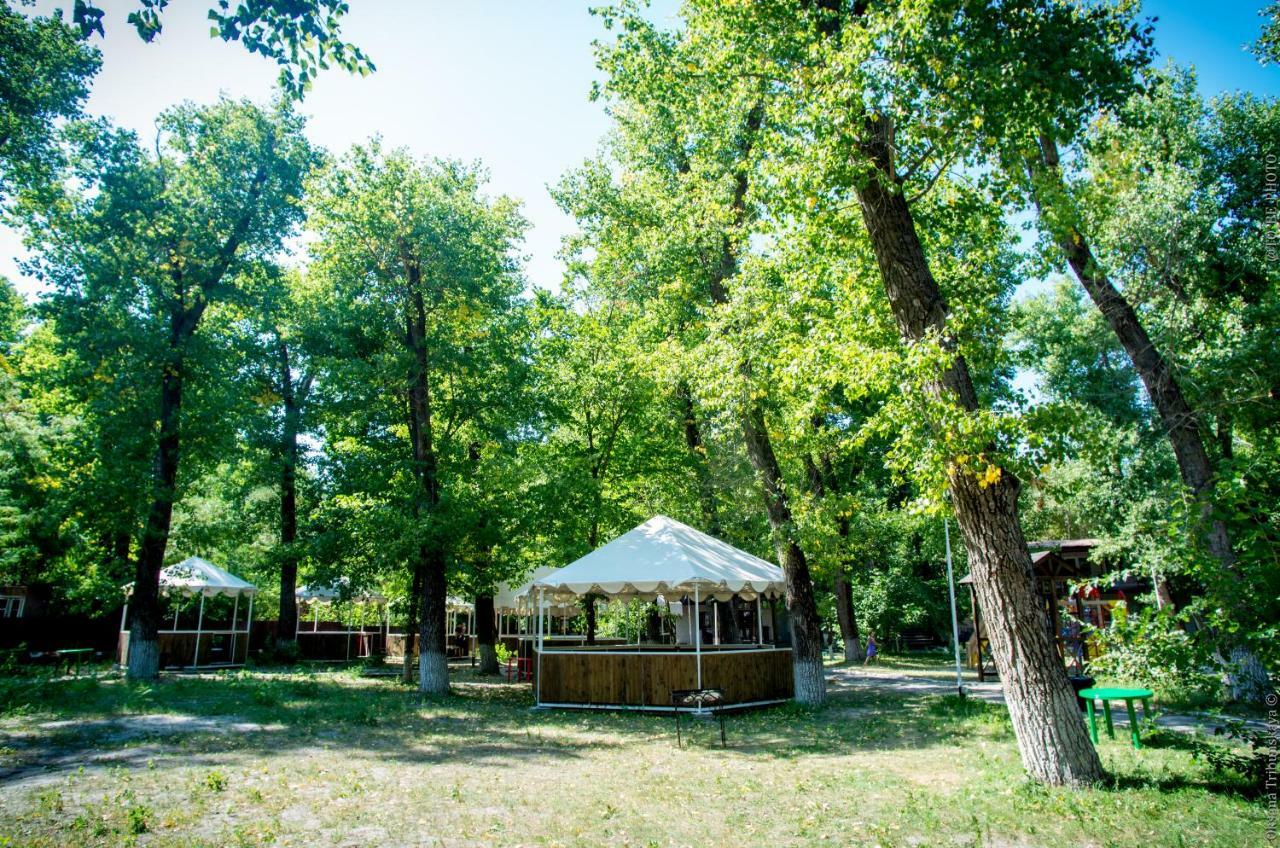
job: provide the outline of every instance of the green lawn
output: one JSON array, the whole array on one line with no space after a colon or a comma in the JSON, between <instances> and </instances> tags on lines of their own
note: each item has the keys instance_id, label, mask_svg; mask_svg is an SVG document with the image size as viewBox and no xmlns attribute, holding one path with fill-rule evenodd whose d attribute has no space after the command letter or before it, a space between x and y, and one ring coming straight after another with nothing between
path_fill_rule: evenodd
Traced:
<instances>
[{"instance_id":1,"label":"green lawn","mask_svg":"<svg viewBox=\"0 0 1280 848\"><path fill-rule=\"evenodd\" d=\"M948 698L840 692L819 712L783 707L729 718L729 749L720 749L713 723L691 720L693 743L677 751L671 718L630 714L531 711L527 687L484 682L467 671L455 673L455 696L427 703L388 679L361 679L353 669L166 678L153 685L133 685L114 677L73 680L0 678L0 845L471 845L718 845L1249 846L1265 844L1267 807L1243 796L1240 778L1214 772L1173 742L1135 752L1122 740L1102 744L1110 785L1082 792L1043 789L1024 781L1003 707Z\"/></svg>"}]
</instances>

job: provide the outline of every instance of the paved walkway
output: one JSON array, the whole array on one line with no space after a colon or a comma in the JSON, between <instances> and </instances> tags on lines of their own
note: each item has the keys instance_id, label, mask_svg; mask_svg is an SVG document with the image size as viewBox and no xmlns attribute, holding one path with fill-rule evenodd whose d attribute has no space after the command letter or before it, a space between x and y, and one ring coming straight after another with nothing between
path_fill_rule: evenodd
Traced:
<instances>
[{"instance_id":1,"label":"paved walkway","mask_svg":"<svg viewBox=\"0 0 1280 848\"><path fill-rule=\"evenodd\" d=\"M832 691L868 690L911 696L936 696L955 695L957 690L954 672L948 673L916 670L902 671L888 667L842 666L827 668L827 678ZM1188 733L1211 733L1213 728L1223 724L1225 719L1209 714L1162 713L1154 703L1157 724L1161 727ZM1004 697L999 681L979 682L974 674L967 672L963 676L966 695L992 703L1004 704ZM1128 721L1125 707L1120 703L1112 708L1113 721L1116 726L1127 727ZM1263 730L1266 726L1262 720L1246 720L1245 725L1255 730ZM1099 706L1099 726L1102 727L1101 710Z\"/></svg>"}]
</instances>

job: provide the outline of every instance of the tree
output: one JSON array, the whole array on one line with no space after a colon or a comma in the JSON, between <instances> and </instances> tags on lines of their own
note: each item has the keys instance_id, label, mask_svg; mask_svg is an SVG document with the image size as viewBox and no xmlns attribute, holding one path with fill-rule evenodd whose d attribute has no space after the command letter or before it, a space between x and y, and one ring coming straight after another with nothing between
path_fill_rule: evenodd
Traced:
<instances>
[{"instance_id":1,"label":"tree","mask_svg":"<svg viewBox=\"0 0 1280 848\"><path fill-rule=\"evenodd\" d=\"M1243 603L1240 587L1257 584L1261 575L1241 560L1234 533L1258 526L1259 511L1246 502L1225 504L1219 491L1233 492L1230 477L1236 427L1254 430L1259 414L1266 419L1270 390L1280 383L1280 370L1264 329L1277 315L1277 279L1264 255L1268 222L1257 201L1266 191L1260 160L1280 129L1280 108L1248 97L1227 97L1210 109L1197 97L1193 76L1175 71L1154 76L1147 89L1104 112L1080 141L1081 170L1073 179L1059 160L1058 137L1043 132L1028 168L1028 181L1046 233L1098 309L1143 382L1193 505L1192 539L1200 539L1215 568L1197 570L1197 578L1238 623L1253 620L1252 604ZM1259 700L1268 689L1267 674L1250 646L1230 637L1222 647L1241 668L1231 674L1232 697ZM1235 630L1235 625L1215 628L1220 634Z\"/></svg>"},{"instance_id":2,"label":"tree","mask_svg":"<svg viewBox=\"0 0 1280 848\"><path fill-rule=\"evenodd\" d=\"M245 416L244 439L261 452L261 475L278 489L278 543L273 556L278 564L279 597L276 644L284 652L293 651L298 620L296 597L298 571L307 543L299 538L299 480L302 456L300 439L314 431L313 390L317 374L316 354L326 349L326 329L319 321L316 291L300 273L282 271L270 265L262 267L244 319L246 358L241 394L253 401Z\"/></svg>"},{"instance_id":3,"label":"tree","mask_svg":"<svg viewBox=\"0 0 1280 848\"><path fill-rule=\"evenodd\" d=\"M929 199L955 161L978 161L983 147L974 128L986 120L998 134L1023 117L1007 94L1009 63L1023 53L1055 53L1042 24L1054 20L1052 4L1031 2L956 9L953 4L913 4L905 21L899 4L820 3L780 4L728 11L706 4L692 5L684 38L700 45L698 53L670 66L684 84L721 92L745 80L766 87L766 139L779 176L773 218L801 214L807 205L820 215L853 204L860 211L890 311L906 347L907 365L926 390L896 407L927 423L918 442L942 469L963 534L979 600L985 611L1024 765L1034 778L1053 784L1088 784L1101 777L1101 765L1081 726L1073 696L1030 584L1028 555L1018 516L1018 458L1007 450L1019 422L989 412L990 395L976 378L970 354L982 355L991 313L981 300L947 299L934 270L938 255L962 265L965 257L945 252L963 241L942 239L932 263L918 222L947 212ZM972 234L987 246L968 260L982 274L1001 267L1000 246L1005 243L998 226ZM807 198L786 193L792 187L812 188Z\"/></svg>"},{"instance_id":4,"label":"tree","mask_svg":"<svg viewBox=\"0 0 1280 848\"><path fill-rule=\"evenodd\" d=\"M288 97L300 99L310 87L318 72L333 65L363 76L375 70L373 63L359 48L340 39L341 20L350 8L344 0L245 0L232 5L230 0L220 0L207 14L212 24L211 35L227 42L239 41L249 51L273 60L280 66L280 86ZM137 7L127 15L127 21L148 44L162 33L164 13L170 0L137 0ZM105 11L90 0L75 0L72 18L84 39L96 33L103 37Z\"/></svg>"},{"instance_id":5,"label":"tree","mask_svg":"<svg viewBox=\"0 0 1280 848\"><path fill-rule=\"evenodd\" d=\"M182 106L161 115L155 155L143 151L130 133L84 130L83 153L59 204L29 203L22 210L32 243L41 250L34 269L54 288L46 306L63 331L63 342L97 346L94 337L114 320L140 353L139 364L152 382L155 463L138 555L133 597L129 674L137 678L155 677L158 663L159 585L179 483L184 434L192 422L183 414L189 379L197 377L194 387L199 392L202 350L198 331L209 307L237 298L242 273L277 252L300 220L301 183L314 157L302 134L302 120L285 108L263 109L249 103L224 100L211 107Z\"/></svg>"},{"instance_id":6,"label":"tree","mask_svg":"<svg viewBox=\"0 0 1280 848\"><path fill-rule=\"evenodd\" d=\"M60 15L30 18L14 8L5 0L0 6L0 202L8 200L15 187L31 187L50 177L57 169L60 159L56 135L57 122L80 118L90 82L100 66L100 52L80 42L74 29L63 21Z\"/></svg>"},{"instance_id":7,"label":"tree","mask_svg":"<svg viewBox=\"0 0 1280 848\"><path fill-rule=\"evenodd\" d=\"M391 473L407 467L408 475L392 481L404 499L401 504L413 593L411 601L420 616L419 687L428 694L448 692L448 671L444 644L446 580L452 534L445 493L460 464L466 462L464 426L475 421L487 403L502 403L484 388L495 347L494 318L512 309L522 287L513 253L525 225L513 200L482 196L483 172L455 162L416 162L403 151L384 152L376 142L356 149L322 173L312 188L310 207L318 239L312 248L315 271L332 291L330 305L347 334L347 349L366 364L359 372L340 361L326 373L327 391L344 392L363 401L347 411L357 438L372 436L388 447L408 444L408 462L391 466ZM362 372L367 381L363 386L350 381ZM376 492L357 481L355 486L374 497Z\"/></svg>"}]
</instances>

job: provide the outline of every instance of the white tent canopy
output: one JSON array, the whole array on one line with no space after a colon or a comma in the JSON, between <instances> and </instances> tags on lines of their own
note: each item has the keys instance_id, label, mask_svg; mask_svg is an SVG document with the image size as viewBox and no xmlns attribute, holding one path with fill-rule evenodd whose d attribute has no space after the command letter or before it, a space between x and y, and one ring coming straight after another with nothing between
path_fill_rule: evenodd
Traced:
<instances>
[{"instance_id":1,"label":"white tent canopy","mask_svg":"<svg viewBox=\"0 0 1280 848\"><path fill-rule=\"evenodd\" d=\"M159 581L161 592L167 594L175 592L189 596L200 595L209 597L221 595L234 596L255 594L257 590L255 586L200 557L194 556L161 570ZM126 593L132 595L133 582L125 586Z\"/></svg>"},{"instance_id":2,"label":"white tent canopy","mask_svg":"<svg viewBox=\"0 0 1280 848\"><path fill-rule=\"evenodd\" d=\"M529 610L533 606L529 596L535 581L555 573L558 569L553 566L543 566L534 570L526 581L517 585L507 583L500 585L494 596L494 607L496 612L503 613L511 613Z\"/></svg>"},{"instance_id":3,"label":"white tent canopy","mask_svg":"<svg viewBox=\"0 0 1280 848\"><path fill-rule=\"evenodd\" d=\"M697 593L705 599L727 600L735 595L748 600L761 596L772 597L785 592L784 575L779 567L675 520L659 515L563 568L534 580L534 585L555 596L595 594L617 598L651 598L662 595L669 599Z\"/></svg>"},{"instance_id":4,"label":"white tent canopy","mask_svg":"<svg viewBox=\"0 0 1280 848\"><path fill-rule=\"evenodd\" d=\"M342 576L326 586L301 585L296 588L295 593L297 599L305 601L328 602L339 600L351 600L356 601L379 602L385 601L385 597L379 593L368 590L353 593L350 589L350 577Z\"/></svg>"}]
</instances>

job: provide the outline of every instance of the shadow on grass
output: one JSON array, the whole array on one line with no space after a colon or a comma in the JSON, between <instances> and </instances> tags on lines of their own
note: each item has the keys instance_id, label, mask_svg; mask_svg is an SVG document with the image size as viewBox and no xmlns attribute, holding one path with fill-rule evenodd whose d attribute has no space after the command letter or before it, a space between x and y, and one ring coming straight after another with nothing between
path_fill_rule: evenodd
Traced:
<instances>
[{"instance_id":1,"label":"shadow on grass","mask_svg":"<svg viewBox=\"0 0 1280 848\"><path fill-rule=\"evenodd\" d=\"M233 756L287 757L322 750L409 764L462 763L498 767L547 758L571 763L594 751L643 744L675 744L674 722L669 715L597 711L533 711L529 687L457 670L451 695L428 699L391 678L361 678L356 667L315 670L270 669L197 676L171 676L152 683L133 683L118 677L69 679L35 678L0 680L0 743L14 753L0 761L0 786L86 767L170 767L224 763ZM726 716L729 755L782 760L835 753L968 747L984 742L1013 746L1013 735L1005 707L976 699L855 689L834 691L825 707L815 709L789 704ZM1221 779L1141 772L1116 776L1113 788L1196 789L1243 795L1247 785L1224 774ZM694 745L718 750L718 728L693 724ZM1189 745L1179 733L1152 734L1150 747Z\"/></svg>"}]
</instances>

